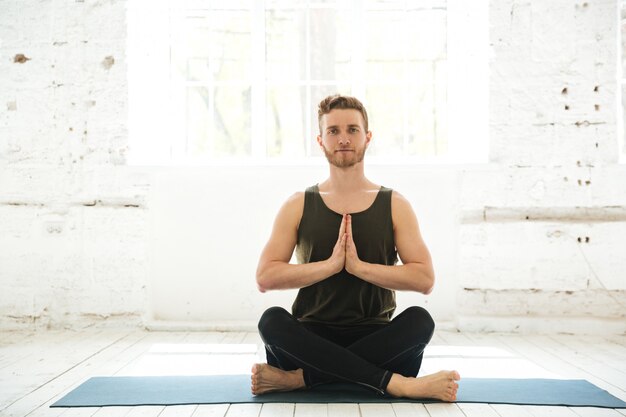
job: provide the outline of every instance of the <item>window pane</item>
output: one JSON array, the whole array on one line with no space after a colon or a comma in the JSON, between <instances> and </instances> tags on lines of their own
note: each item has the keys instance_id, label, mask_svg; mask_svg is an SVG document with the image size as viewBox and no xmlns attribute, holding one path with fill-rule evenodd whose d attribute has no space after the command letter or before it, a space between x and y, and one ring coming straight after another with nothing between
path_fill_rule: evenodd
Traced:
<instances>
[{"instance_id":1,"label":"window pane","mask_svg":"<svg viewBox=\"0 0 626 417\"><path fill-rule=\"evenodd\" d=\"M416 61L445 59L446 55L447 31L446 10L421 10L407 12L408 25L407 42L406 46L407 50L407 59L410 61Z\"/></svg>"},{"instance_id":2,"label":"window pane","mask_svg":"<svg viewBox=\"0 0 626 417\"><path fill-rule=\"evenodd\" d=\"M213 0L209 1L205 0L182 0L177 2L171 2L169 6L173 9L179 8L185 10L209 10L232 9L250 9L253 0Z\"/></svg>"},{"instance_id":3,"label":"window pane","mask_svg":"<svg viewBox=\"0 0 626 417\"><path fill-rule=\"evenodd\" d=\"M207 80L209 77L209 57L207 44L210 31L207 27L207 20L203 17L181 17L179 21L174 22L175 27L172 36L172 45L171 49L172 65L175 77L185 80Z\"/></svg>"},{"instance_id":4,"label":"window pane","mask_svg":"<svg viewBox=\"0 0 626 417\"><path fill-rule=\"evenodd\" d=\"M435 101L434 105L435 119L435 139L437 143L437 150L436 155L443 155L449 152L448 143L448 133L447 129L448 123L447 103L448 97L447 81L448 77L447 68L447 61L437 61L435 64ZM470 140L469 134L465 139Z\"/></svg>"},{"instance_id":5,"label":"window pane","mask_svg":"<svg viewBox=\"0 0 626 417\"><path fill-rule=\"evenodd\" d=\"M407 107L408 137L408 142L407 153L411 155L432 155L436 153L437 147L435 132L435 97L434 66L430 63L425 63L420 65L415 65L415 76L420 82L416 84L411 84L408 89Z\"/></svg>"},{"instance_id":6,"label":"window pane","mask_svg":"<svg viewBox=\"0 0 626 417\"><path fill-rule=\"evenodd\" d=\"M626 155L626 83L623 82L626 78L626 1L622 0L620 2L620 17L621 39L621 83L622 93L621 97L622 103L622 134L624 135L621 146L623 155Z\"/></svg>"},{"instance_id":7,"label":"window pane","mask_svg":"<svg viewBox=\"0 0 626 417\"><path fill-rule=\"evenodd\" d=\"M212 89L214 105L213 117L209 117L211 109L210 103L211 99L208 87L189 87L187 91L187 146L190 157L219 156L228 156L249 155L251 148L250 121L250 100L249 87L217 87Z\"/></svg>"},{"instance_id":8,"label":"window pane","mask_svg":"<svg viewBox=\"0 0 626 417\"><path fill-rule=\"evenodd\" d=\"M626 78L626 7L623 2L621 5L621 21L620 19L621 26L622 60L622 78Z\"/></svg>"},{"instance_id":9,"label":"window pane","mask_svg":"<svg viewBox=\"0 0 626 417\"><path fill-rule=\"evenodd\" d=\"M266 95L266 124L267 156L272 157L280 156L285 157L305 157L305 142L308 138L306 134L305 118L306 114L306 88L297 86L286 86L282 87L268 88Z\"/></svg>"},{"instance_id":10,"label":"window pane","mask_svg":"<svg viewBox=\"0 0 626 417\"><path fill-rule=\"evenodd\" d=\"M405 0L365 0L365 7L370 10L382 10L387 9L404 10L405 4Z\"/></svg>"},{"instance_id":11,"label":"window pane","mask_svg":"<svg viewBox=\"0 0 626 417\"><path fill-rule=\"evenodd\" d=\"M623 142L622 145L622 153L626 154L626 84L622 84L621 89L622 87L622 98L621 96L622 104L622 115L624 126L623 131L624 137L622 138Z\"/></svg>"},{"instance_id":12,"label":"window pane","mask_svg":"<svg viewBox=\"0 0 626 417\"><path fill-rule=\"evenodd\" d=\"M192 87L186 89L187 94L186 101L186 110L187 146L188 152L192 155L201 155L206 153L210 149L209 136L210 125L209 108L209 96L207 87Z\"/></svg>"},{"instance_id":13,"label":"window pane","mask_svg":"<svg viewBox=\"0 0 626 417\"><path fill-rule=\"evenodd\" d=\"M352 29L351 15L343 11L331 9L310 9L311 47L310 57L311 75L312 80L334 80L339 79L346 80L351 78L351 44L355 35Z\"/></svg>"},{"instance_id":14,"label":"window pane","mask_svg":"<svg viewBox=\"0 0 626 417\"><path fill-rule=\"evenodd\" d=\"M391 80L402 79L403 75L404 54L403 50L405 46L404 25L404 12L398 11L377 11L375 12L368 12L366 18L367 35L366 60L366 76L368 81L387 80Z\"/></svg>"},{"instance_id":15,"label":"window pane","mask_svg":"<svg viewBox=\"0 0 626 417\"><path fill-rule=\"evenodd\" d=\"M192 57L187 60L186 65L187 63L186 72L187 80L192 81L204 81L210 79L209 60L207 57Z\"/></svg>"},{"instance_id":16,"label":"window pane","mask_svg":"<svg viewBox=\"0 0 626 417\"><path fill-rule=\"evenodd\" d=\"M251 154L251 133L250 129L251 121L251 111L250 86L242 87L223 86L214 88L214 102L215 106L213 114L213 126L211 131L213 156L247 156Z\"/></svg>"},{"instance_id":17,"label":"window pane","mask_svg":"<svg viewBox=\"0 0 626 417\"><path fill-rule=\"evenodd\" d=\"M211 72L215 80L246 80L250 79L251 57L251 29L250 12L244 11L212 11L210 41L208 46L210 55Z\"/></svg>"},{"instance_id":18,"label":"window pane","mask_svg":"<svg viewBox=\"0 0 626 417\"><path fill-rule=\"evenodd\" d=\"M438 9L445 10L447 6L447 0L421 0L417 1L406 1L406 10L419 10Z\"/></svg>"},{"instance_id":19,"label":"window pane","mask_svg":"<svg viewBox=\"0 0 626 417\"><path fill-rule=\"evenodd\" d=\"M271 80L282 81L286 80L295 81L306 79L306 31L301 29L306 28L306 12L302 10L273 10L267 11L265 23L266 27L266 62L267 78Z\"/></svg>"},{"instance_id":20,"label":"window pane","mask_svg":"<svg viewBox=\"0 0 626 417\"><path fill-rule=\"evenodd\" d=\"M244 80L250 77L249 71L251 60L251 52L250 13L245 11L227 11L217 10L211 12L209 16L188 16L182 17L174 22L172 49L172 62L177 74L185 80L192 81L231 80Z\"/></svg>"},{"instance_id":21,"label":"window pane","mask_svg":"<svg viewBox=\"0 0 626 417\"><path fill-rule=\"evenodd\" d=\"M373 133L373 137L368 152L369 154L378 156L403 155L404 130L403 126L404 90L402 87L374 86L366 88L366 98L369 122L369 128Z\"/></svg>"},{"instance_id":22,"label":"window pane","mask_svg":"<svg viewBox=\"0 0 626 417\"><path fill-rule=\"evenodd\" d=\"M408 140L408 147L407 152L412 155L420 154L423 155L434 155L437 151L437 146L435 134L435 118L433 112L433 93L432 85L424 85L422 86L411 86L409 89L409 94L408 113L407 117L409 125Z\"/></svg>"},{"instance_id":23,"label":"window pane","mask_svg":"<svg viewBox=\"0 0 626 417\"><path fill-rule=\"evenodd\" d=\"M419 84L411 84L408 89L407 109L408 135L406 154L417 155L431 156L444 154L448 151L447 130L447 117L446 108L447 96L446 81L447 75L445 62L438 63L425 63L420 67L416 65L418 77L426 82Z\"/></svg>"},{"instance_id":24,"label":"window pane","mask_svg":"<svg viewBox=\"0 0 626 417\"><path fill-rule=\"evenodd\" d=\"M305 8L307 6L308 0L265 0L265 5L266 9L282 8L283 9Z\"/></svg>"}]
</instances>

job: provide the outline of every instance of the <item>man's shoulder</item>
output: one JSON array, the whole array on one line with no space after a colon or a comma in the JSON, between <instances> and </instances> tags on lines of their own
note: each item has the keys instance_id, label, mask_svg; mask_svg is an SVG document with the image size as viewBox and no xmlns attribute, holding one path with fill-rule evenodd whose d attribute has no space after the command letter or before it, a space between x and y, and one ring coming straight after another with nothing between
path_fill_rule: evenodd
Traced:
<instances>
[{"instance_id":1,"label":"man's shoulder","mask_svg":"<svg viewBox=\"0 0 626 417\"><path fill-rule=\"evenodd\" d=\"M409 202L401 193L394 189L389 189L391 193L391 196L392 202L396 202L400 204L409 204Z\"/></svg>"},{"instance_id":2,"label":"man's shoulder","mask_svg":"<svg viewBox=\"0 0 626 417\"><path fill-rule=\"evenodd\" d=\"M283 211L293 215L301 214L304 206L305 195L305 191L298 191L289 196L283 205Z\"/></svg>"},{"instance_id":3,"label":"man's shoulder","mask_svg":"<svg viewBox=\"0 0 626 417\"><path fill-rule=\"evenodd\" d=\"M305 188L307 189L301 191L297 191L293 193L293 194L289 196L285 203L286 204L304 204L305 197L307 193L311 193L318 192L318 185L316 184Z\"/></svg>"},{"instance_id":4,"label":"man's shoulder","mask_svg":"<svg viewBox=\"0 0 626 417\"><path fill-rule=\"evenodd\" d=\"M287 198L282 205L276 217L276 223L284 227L297 229L304 209L304 192L296 192Z\"/></svg>"},{"instance_id":5,"label":"man's shoulder","mask_svg":"<svg viewBox=\"0 0 626 417\"><path fill-rule=\"evenodd\" d=\"M404 196L396 190L392 190L391 203L392 209L392 213L397 215L401 215L407 213L412 213L413 211L412 206L409 200Z\"/></svg>"},{"instance_id":6,"label":"man's shoulder","mask_svg":"<svg viewBox=\"0 0 626 417\"><path fill-rule=\"evenodd\" d=\"M287 198L286 203L288 203L292 204L304 200L305 192L303 191L298 191L296 192L295 192Z\"/></svg>"}]
</instances>

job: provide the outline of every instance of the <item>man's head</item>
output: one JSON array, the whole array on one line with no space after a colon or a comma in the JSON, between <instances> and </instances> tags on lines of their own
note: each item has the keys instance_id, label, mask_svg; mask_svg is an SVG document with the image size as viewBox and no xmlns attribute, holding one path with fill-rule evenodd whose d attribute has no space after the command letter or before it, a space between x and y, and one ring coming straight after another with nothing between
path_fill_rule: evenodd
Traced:
<instances>
[{"instance_id":1,"label":"man's head","mask_svg":"<svg viewBox=\"0 0 626 417\"><path fill-rule=\"evenodd\" d=\"M368 126L367 112L362 104L357 98L335 95L326 98L320 102L318 111L320 134L317 138L318 142L328 161L332 165L339 168L350 168L363 161L364 155L372 136L371 132L367 130Z\"/></svg>"},{"instance_id":2,"label":"man's head","mask_svg":"<svg viewBox=\"0 0 626 417\"><path fill-rule=\"evenodd\" d=\"M323 127L322 126L323 116L335 109L353 109L359 111L363 119L363 128L366 133L368 130L368 117L366 109L358 99L354 97L335 94L337 95L332 95L325 98L319 103L318 110L318 123L321 136Z\"/></svg>"}]
</instances>

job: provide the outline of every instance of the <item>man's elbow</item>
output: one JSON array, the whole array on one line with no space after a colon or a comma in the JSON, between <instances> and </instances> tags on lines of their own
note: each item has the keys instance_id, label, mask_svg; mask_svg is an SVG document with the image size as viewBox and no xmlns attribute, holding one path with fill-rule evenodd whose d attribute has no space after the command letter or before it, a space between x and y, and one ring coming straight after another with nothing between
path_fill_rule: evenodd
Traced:
<instances>
[{"instance_id":1,"label":"man's elbow","mask_svg":"<svg viewBox=\"0 0 626 417\"><path fill-rule=\"evenodd\" d=\"M257 269L256 274L256 281L258 290L263 293L268 291L284 289L280 276L280 265L284 262L280 261L270 261L261 263Z\"/></svg>"},{"instance_id":2,"label":"man's elbow","mask_svg":"<svg viewBox=\"0 0 626 417\"><path fill-rule=\"evenodd\" d=\"M257 270L256 281L258 290L262 293L273 290L278 289L277 282L274 278L274 274L269 271L265 268Z\"/></svg>"},{"instance_id":3,"label":"man's elbow","mask_svg":"<svg viewBox=\"0 0 626 417\"><path fill-rule=\"evenodd\" d=\"M259 266L257 269L256 274L256 280L257 288L261 293L265 293L266 292L270 289L269 287L269 283L267 278L267 274L265 273L264 269Z\"/></svg>"},{"instance_id":4,"label":"man's elbow","mask_svg":"<svg viewBox=\"0 0 626 417\"><path fill-rule=\"evenodd\" d=\"M424 285L422 289L419 291L421 292L425 295L427 295L431 294L434 288L435 281L434 276L435 275L429 275L424 281Z\"/></svg>"},{"instance_id":5,"label":"man's elbow","mask_svg":"<svg viewBox=\"0 0 626 417\"><path fill-rule=\"evenodd\" d=\"M264 274L257 272L256 279L257 286L258 290L262 293L269 291L271 286L266 277L265 274Z\"/></svg>"},{"instance_id":6,"label":"man's elbow","mask_svg":"<svg viewBox=\"0 0 626 417\"><path fill-rule=\"evenodd\" d=\"M412 266L413 267L411 282L406 290L409 290L421 293L425 295L429 295L433 291L435 282L434 272L431 268L425 267L421 264L417 263Z\"/></svg>"}]
</instances>

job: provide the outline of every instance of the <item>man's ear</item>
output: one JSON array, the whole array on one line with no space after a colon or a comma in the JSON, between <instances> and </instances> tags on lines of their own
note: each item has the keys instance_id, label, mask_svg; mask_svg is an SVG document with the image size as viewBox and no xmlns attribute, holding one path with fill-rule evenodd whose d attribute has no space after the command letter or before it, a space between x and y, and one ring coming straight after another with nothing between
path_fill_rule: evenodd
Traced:
<instances>
[{"instance_id":1,"label":"man's ear","mask_svg":"<svg viewBox=\"0 0 626 417\"><path fill-rule=\"evenodd\" d=\"M317 135L317 142L320 147L324 146L322 144L322 139L321 135Z\"/></svg>"},{"instance_id":2,"label":"man's ear","mask_svg":"<svg viewBox=\"0 0 626 417\"><path fill-rule=\"evenodd\" d=\"M367 131L366 136L366 146L368 146L372 138L372 131Z\"/></svg>"}]
</instances>

